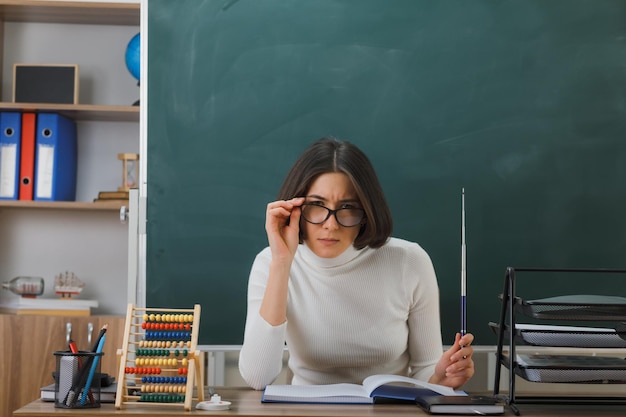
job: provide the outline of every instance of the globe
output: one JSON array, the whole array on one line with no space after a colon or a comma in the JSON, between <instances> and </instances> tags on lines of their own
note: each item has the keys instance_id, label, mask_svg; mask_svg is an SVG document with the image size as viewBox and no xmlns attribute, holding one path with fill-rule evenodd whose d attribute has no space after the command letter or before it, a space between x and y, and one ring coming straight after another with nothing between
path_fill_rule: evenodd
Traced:
<instances>
[{"instance_id":1,"label":"globe","mask_svg":"<svg viewBox=\"0 0 626 417\"><path fill-rule=\"evenodd\" d=\"M135 79L139 82L140 76L140 33L137 33L129 42L126 49L125 58L126 65L128 70Z\"/></svg>"}]
</instances>

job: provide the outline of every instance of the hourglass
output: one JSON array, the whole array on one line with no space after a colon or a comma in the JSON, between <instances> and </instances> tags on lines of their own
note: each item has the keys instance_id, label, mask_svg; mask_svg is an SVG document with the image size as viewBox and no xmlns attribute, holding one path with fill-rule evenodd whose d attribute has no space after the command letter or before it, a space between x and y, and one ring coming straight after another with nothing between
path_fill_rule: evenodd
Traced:
<instances>
[{"instance_id":1,"label":"hourglass","mask_svg":"<svg viewBox=\"0 0 626 417\"><path fill-rule=\"evenodd\" d=\"M138 167L139 155L135 153L118 153L118 159L122 161L122 186L118 187L118 191L128 191L133 188L138 188Z\"/></svg>"}]
</instances>

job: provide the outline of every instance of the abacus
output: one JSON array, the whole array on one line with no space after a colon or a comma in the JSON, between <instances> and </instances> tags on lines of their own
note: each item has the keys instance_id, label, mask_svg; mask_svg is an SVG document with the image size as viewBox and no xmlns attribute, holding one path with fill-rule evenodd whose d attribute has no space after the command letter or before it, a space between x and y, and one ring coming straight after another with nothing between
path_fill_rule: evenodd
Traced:
<instances>
[{"instance_id":1,"label":"abacus","mask_svg":"<svg viewBox=\"0 0 626 417\"><path fill-rule=\"evenodd\" d=\"M117 391L115 405L117 409L133 404L184 407L185 411L190 411L194 397L194 384L197 389L197 401L204 401L204 393L200 369L201 353L196 350L198 336L200 313L200 305L196 304L193 309L138 308L129 303L126 317L124 338L119 367Z\"/></svg>"}]
</instances>

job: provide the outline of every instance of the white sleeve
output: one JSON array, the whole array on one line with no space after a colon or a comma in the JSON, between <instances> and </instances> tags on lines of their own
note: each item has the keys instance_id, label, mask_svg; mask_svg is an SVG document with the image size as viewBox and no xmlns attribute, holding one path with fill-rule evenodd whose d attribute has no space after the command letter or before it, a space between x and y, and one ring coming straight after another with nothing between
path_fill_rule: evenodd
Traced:
<instances>
[{"instance_id":1,"label":"white sleeve","mask_svg":"<svg viewBox=\"0 0 626 417\"><path fill-rule=\"evenodd\" d=\"M411 279L417 280L417 285L415 286L413 304L408 316L409 335L410 373L413 378L426 381L433 375L435 368L443 353L443 348L441 334L439 302L439 292L437 280L432 262L428 254L417 244L418 250L411 253L405 265L405 275Z\"/></svg>"},{"instance_id":2,"label":"white sleeve","mask_svg":"<svg viewBox=\"0 0 626 417\"><path fill-rule=\"evenodd\" d=\"M269 270L269 265L271 258L269 247L258 254L252 266L248 284L247 312L243 346L240 352L239 361L239 370L242 377L248 385L255 389L260 390L275 380L282 370L282 362L285 345L286 323L276 326L271 325L261 317L259 310L265 291Z\"/></svg>"}]
</instances>

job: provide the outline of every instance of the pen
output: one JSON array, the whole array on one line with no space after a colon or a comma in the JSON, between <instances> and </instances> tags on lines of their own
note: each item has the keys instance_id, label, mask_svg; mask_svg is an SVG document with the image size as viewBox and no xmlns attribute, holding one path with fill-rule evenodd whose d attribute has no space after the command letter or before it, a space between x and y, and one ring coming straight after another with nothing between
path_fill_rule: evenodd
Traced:
<instances>
[{"instance_id":1,"label":"pen","mask_svg":"<svg viewBox=\"0 0 626 417\"><path fill-rule=\"evenodd\" d=\"M465 335L467 331L467 325L466 321L467 317L466 302L466 253L465 230L465 197L464 188L462 188L462 214L461 253L461 321L461 336Z\"/></svg>"},{"instance_id":2,"label":"pen","mask_svg":"<svg viewBox=\"0 0 626 417\"><path fill-rule=\"evenodd\" d=\"M99 337L99 341L96 350L96 356L94 357L92 365L84 388L83 393L80 399L80 404L81 406L85 405L86 399L88 395L86 394L89 392L94 375L97 368L98 363L99 359L99 354L101 354L103 350L103 346L106 338L106 336L103 332L101 337Z\"/></svg>"}]
</instances>

